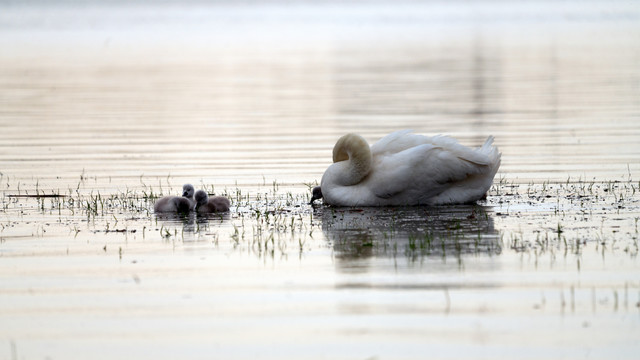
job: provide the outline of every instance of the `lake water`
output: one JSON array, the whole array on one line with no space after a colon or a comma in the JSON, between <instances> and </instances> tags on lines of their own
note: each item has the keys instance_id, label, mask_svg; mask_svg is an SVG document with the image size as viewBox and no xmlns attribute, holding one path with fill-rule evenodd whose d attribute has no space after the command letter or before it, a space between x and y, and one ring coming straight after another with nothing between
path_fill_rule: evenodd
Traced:
<instances>
[{"instance_id":1,"label":"lake water","mask_svg":"<svg viewBox=\"0 0 640 360\"><path fill-rule=\"evenodd\" d=\"M637 258L640 196L640 6L634 2L496 2L484 1L324 2L188 2L8 1L0 6L0 359L139 358L315 358L339 359L558 358L635 359L640 349L640 265ZM344 209L308 205L309 191L330 163L333 144L343 133L358 132L372 143L389 132L405 128L424 134L449 134L468 146L479 146L491 134L502 153L502 165L486 201L473 205L432 208ZM183 182L232 198L232 212L219 216L158 217L152 210L155 196L179 193Z\"/></svg>"}]
</instances>

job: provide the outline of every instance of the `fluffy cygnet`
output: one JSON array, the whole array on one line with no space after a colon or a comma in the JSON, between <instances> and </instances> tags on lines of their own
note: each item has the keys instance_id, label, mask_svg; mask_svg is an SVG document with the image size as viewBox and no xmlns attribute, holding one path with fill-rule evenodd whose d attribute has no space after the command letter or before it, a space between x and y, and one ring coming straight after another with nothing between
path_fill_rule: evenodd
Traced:
<instances>
[{"instance_id":1,"label":"fluffy cygnet","mask_svg":"<svg viewBox=\"0 0 640 360\"><path fill-rule=\"evenodd\" d=\"M195 201L194 197L195 193L195 189L193 185L189 184L185 184L184 186L183 184L183 190L182 197L184 197L188 199L193 202L194 206L195 205Z\"/></svg>"},{"instance_id":2,"label":"fluffy cygnet","mask_svg":"<svg viewBox=\"0 0 640 360\"><path fill-rule=\"evenodd\" d=\"M175 212L186 213L193 210L195 203L196 203L194 198L195 192L194 187L190 184L185 184L183 187L183 193L182 197L178 196L168 196L158 199L154 205L154 212Z\"/></svg>"},{"instance_id":3,"label":"fluffy cygnet","mask_svg":"<svg viewBox=\"0 0 640 360\"><path fill-rule=\"evenodd\" d=\"M224 212L229 211L230 206L230 202L227 198L220 196L214 196L209 198L207 193L203 190L198 190L195 194L195 202L196 200L195 210L200 213L205 213Z\"/></svg>"},{"instance_id":4,"label":"fluffy cygnet","mask_svg":"<svg viewBox=\"0 0 640 360\"><path fill-rule=\"evenodd\" d=\"M315 200L322 199L323 197L322 193L321 188L320 186L317 186L312 189L312 197L310 201L310 204L313 204Z\"/></svg>"}]
</instances>

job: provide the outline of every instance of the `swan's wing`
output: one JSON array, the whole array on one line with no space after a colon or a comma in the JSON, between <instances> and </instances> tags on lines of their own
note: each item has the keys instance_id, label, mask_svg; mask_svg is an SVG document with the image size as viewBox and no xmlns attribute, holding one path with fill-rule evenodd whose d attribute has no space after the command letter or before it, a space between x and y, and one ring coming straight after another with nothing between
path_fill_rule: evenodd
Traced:
<instances>
[{"instance_id":1,"label":"swan's wing","mask_svg":"<svg viewBox=\"0 0 640 360\"><path fill-rule=\"evenodd\" d=\"M431 138L431 142L438 147L442 149L443 152L449 153L462 160L480 165L488 165L491 163L491 159L487 156L486 151L480 151L462 145L455 139L447 136L439 135ZM493 138L489 137L483 147L490 147Z\"/></svg>"},{"instance_id":2,"label":"swan's wing","mask_svg":"<svg viewBox=\"0 0 640 360\"><path fill-rule=\"evenodd\" d=\"M371 146L371 151L373 156L381 155L385 153L396 153L407 149L416 145L414 141L410 141L412 136L417 136L412 134L412 130L408 129L393 132L380 139L376 143Z\"/></svg>"},{"instance_id":3,"label":"swan's wing","mask_svg":"<svg viewBox=\"0 0 640 360\"><path fill-rule=\"evenodd\" d=\"M468 177L485 171L490 161L486 155L480 154L471 149L466 148L458 144L460 148L450 149L432 144L422 144L398 153L377 157L374 166L374 174L370 177L368 186L376 196L383 198L389 198L405 191L409 191L428 196L436 195L447 184L464 180Z\"/></svg>"},{"instance_id":4,"label":"swan's wing","mask_svg":"<svg viewBox=\"0 0 640 360\"><path fill-rule=\"evenodd\" d=\"M489 165L490 159L485 155L486 151L479 152L475 150L460 144L456 139L442 135L431 137L412 133L412 130L400 130L387 135L371 146L371 151L374 158L378 156L388 156L409 150L415 147L429 144L454 154L458 157L475 163L481 165ZM490 137L484 147L491 145L492 138Z\"/></svg>"}]
</instances>

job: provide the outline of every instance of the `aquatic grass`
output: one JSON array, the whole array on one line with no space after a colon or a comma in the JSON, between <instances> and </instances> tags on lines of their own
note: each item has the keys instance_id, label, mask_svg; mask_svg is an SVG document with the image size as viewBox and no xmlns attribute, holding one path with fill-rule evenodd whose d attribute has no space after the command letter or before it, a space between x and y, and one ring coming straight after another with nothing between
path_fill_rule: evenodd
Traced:
<instances>
[{"instance_id":1,"label":"aquatic grass","mask_svg":"<svg viewBox=\"0 0 640 360\"><path fill-rule=\"evenodd\" d=\"M308 206L309 192L291 190L291 185L263 179L263 185L245 189L240 186L224 188L223 193L233 196L233 209L228 215L194 216L195 220L177 218L166 223L152 213L153 202L161 195L172 192L169 180L140 178L140 185L108 192L90 187L96 178L85 173L75 188L70 187L65 194L45 188L42 180L36 179L30 184L4 176L2 182L10 182L9 190L2 191L2 214L17 214L21 211L29 216L33 210L45 216L55 216L60 221L78 222L68 228L73 236L87 238L84 230L106 232L127 239L136 229L143 239L170 238L174 244L194 236L224 246L231 243L239 249L254 249L258 256L284 255L291 248L311 250L329 245L334 233L339 237L337 251L396 256L399 247L416 260L426 256L461 256L499 253L504 248L519 252L537 254L578 254L592 244L601 244L599 250L609 252L619 248L631 255L638 252L638 228L640 201L638 194L639 183L627 181L595 181L569 177L561 182L517 183L502 176L492 187L488 199L478 205L464 207L463 215L453 209L448 216L442 209L426 210L383 209L376 211ZM420 214L423 218L418 229L412 227L414 222L406 216ZM343 229L361 229L369 238L359 238L358 232L344 232ZM370 228L372 222L383 222L385 227L379 230ZM48 236L44 226L36 227L38 236ZM315 183L309 182L298 186L309 190ZM9 195L33 195L33 198L14 197ZM210 226L202 226L198 219L204 220ZM432 215L444 213L442 220ZM7 223L3 222L3 232L7 231ZM212 184L206 191L215 191Z\"/></svg>"}]
</instances>

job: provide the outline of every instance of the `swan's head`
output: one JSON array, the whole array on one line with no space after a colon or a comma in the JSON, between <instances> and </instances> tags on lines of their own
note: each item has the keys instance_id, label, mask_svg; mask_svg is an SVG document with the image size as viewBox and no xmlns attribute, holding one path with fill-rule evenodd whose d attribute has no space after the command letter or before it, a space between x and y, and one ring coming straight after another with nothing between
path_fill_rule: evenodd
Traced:
<instances>
[{"instance_id":1,"label":"swan's head","mask_svg":"<svg viewBox=\"0 0 640 360\"><path fill-rule=\"evenodd\" d=\"M357 184L371 172L372 156L370 148L367 142L362 136L351 133L343 136L338 140L333 149L333 164L328 168L323 177L321 185L324 186L324 181L341 186L349 186ZM330 191L326 187L325 192Z\"/></svg>"},{"instance_id":2,"label":"swan's head","mask_svg":"<svg viewBox=\"0 0 640 360\"><path fill-rule=\"evenodd\" d=\"M341 137L336 143L333 150L333 161L334 163L347 160L353 160L353 158L364 161L370 161L370 149L368 144L362 136L353 133L349 133Z\"/></svg>"},{"instance_id":3,"label":"swan's head","mask_svg":"<svg viewBox=\"0 0 640 360\"><path fill-rule=\"evenodd\" d=\"M312 189L312 197L309 204L313 204L315 200L317 200L323 198L322 192L320 186L317 186Z\"/></svg>"},{"instance_id":4,"label":"swan's head","mask_svg":"<svg viewBox=\"0 0 640 360\"><path fill-rule=\"evenodd\" d=\"M203 205L208 203L208 194L203 190L199 190L195 192L195 199L196 203L194 207L194 210L198 210L199 207Z\"/></svg>"},{"instance_id":5,"label":"swan's head","mask_svg":"<svg viewBox=\"0 0 640 360\"><path fill-rule=\"evenodd\" d=\"M185 184L184 186L183 184L183 191L182 196L188 198L192 199L194 196L195 189L194 189L193 185L189 184Z\"/></svg>"}]
</instances>

